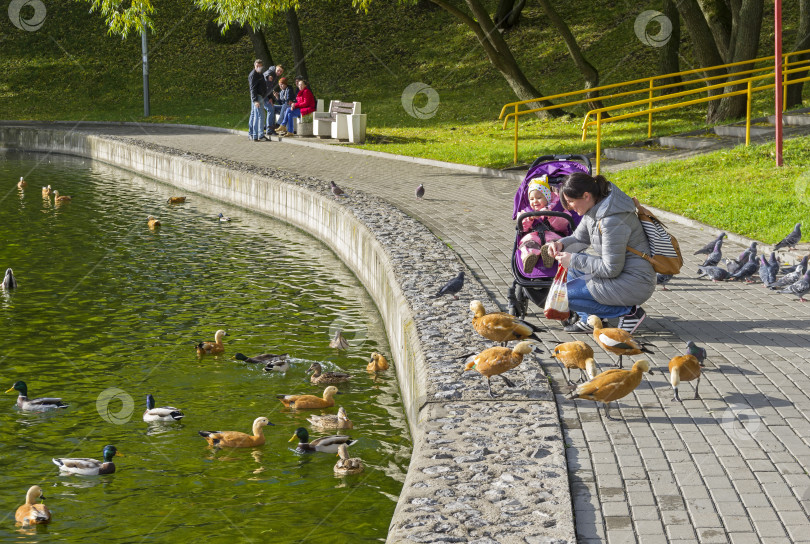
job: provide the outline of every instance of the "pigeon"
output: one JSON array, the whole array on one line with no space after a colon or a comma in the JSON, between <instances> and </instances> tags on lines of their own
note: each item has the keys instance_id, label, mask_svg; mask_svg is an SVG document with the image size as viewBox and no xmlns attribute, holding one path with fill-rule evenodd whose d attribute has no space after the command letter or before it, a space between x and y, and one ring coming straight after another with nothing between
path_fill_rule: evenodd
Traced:
<instances>
[{"instance_id":1,"label":"pigeon","mask_svg":"<svg viewBox=\"0 0 810 544\"><path fill-rule=\"evenodd\" d=\"M344 192L341 188L336 185L334 181L330 181L331 189L332 192L336 199L338 199L342 196L345 196Z\"/></svg>"},{"instance_id":2,"label":"pigeon","mask_svg":"<svg viewBox=\"0 0 810 544\"><path fill-rule=\"evenodd\" d=\"M446 295L453 295L456 300L458 300L457 293L462 289L464 282L464 278L465 274L462 270L457 276L445 284L437 293L437 294L429 298L437 298Z\"/></svg>"},{"instance_id":3,"label":"pigeon","mask_svg":"<svg viewBox=\"0 0 810 544\"><path fill-rule=\"evenodd\" d=\"M9 290L18 288L17 282L14 276L11 268L8 268L5 273L5 276L0 287L4 290Z\"/></svg>"},{"instance_id":4,"label":"pigeon","mask_svg":"<svg viewBox=\"0 0 810 544\"><path fill-rule=\"evenodd\" d=\"M780 264L776 257L776 253L772 251L768 264L772 279L772 282L775 281L777 275L780 267Z\"/></svg>"},{"instance_id":5,"label":"pigeon","mask_svg":"<svg viewBox=\"0 0 810 544\"><path fill-rule=\"evenodd\" d=\"M788 273L768 287L771 289L777 289L785 287L794 283L802 277L807 270L808 264L808 256L805 256L793 272Z\"/></svg>"},{"instance_id":6,"label":"pigeon","mask_svg":"<svg viewBox=\"0 0 810 544\"><path fill-rule=\"evenodd\" d=\"M782 290L778 291L781 294L793 294L798 296L801 302L808 302L804 297L810 290L810 271L806 271L801 279Z\"/></svg>"},{"instance_id":7,"label":"pigeon","mask_svg":"<svg viewBox=\"0 0 810 544\"><path fill-rule=\"evenodd\" d=\"M663 291L668 291L667 287L666 289L666 284L672 279L673 275L659 274L657 274L656 283L657 285L661 285Z\"/></svg>"},{"instance_id":8,"label":"pigeon","mask_svg":"<svg viewBox=\"0 0 810 544\"><path fill-rule=\"evenodd\" d=\"M722 256L722 250L721 252L722 243L722 239L716 242L714 250L706 259L702 266L704 267L709 266L715 266L719 263Z\"/></svg>"},{"instance_id":9,"label":"pigeon","mask_svg":"<svg viewBox=\"0 0 810 544\"><path fill-rule=\"evenodd\" d=\"M759 272L758 270L759 276L765 287L769 286L771 284L775 281L775 276L772 272L769 264L765 256L761 256L760 259Z\"/></svg>"},{"instance_id":10,"label":"pigeon","mask_svg":"<svg viewBox=\"0 0 810 544\"><path fill-rule=\"evenodd\" d=\"M748 262L750 254L746 250L742 255L740 260L726 259L725 260L729 274L733 274L737 272L741 266Z\"/></svg>"},{"instance_id":11,"label":"pigeon","mask_svg":"<svg viewBox=\"0 0 810 544\"><path fill-rule=\"evenodd\" d=\"M752 242L749 248L744 251L740 256L738 260L742 262L744 254L748 254L748 259L755 259L757 255L757 242Z\"/></svg>"},{"instance_id":12,"label":"pigeon","mask_svg":"<svg viewBox=\"0 0 810 544\"><path fill-rule=\"evenodd\" d=\"M425 193L425 189L423 185L421 184L417 187L416 192L416 198L421 200L422 199L423 199Z\"/></svg>"},{"instance_id":13,"label":"pigeon","mask_svg":"<svg viewBox=\"0 0 810 544\"><path fill-rule=\"evenodd\" d=\"M782 248L796 249L796 245L800 242L801 238L801 223L797 223L794 228L792 232L785 237L785 238L774 246L774 251L777 251Z\"/></svg>"},{"instance_id":14,"label":"pigeon","mask_svg":"<svg viewBox=\"0 0 810 544\"><path fill-rule=\"evenodd\" d=\"M698 268L698 277L706 276L716 282L728 279L730 275L728 271L716 266L701 267L702 266Z\"/></svg>"},{"instance_id":15,"label":"pigeon","mask_svg":"<svg viewBox=\"0 0 810 544\"><path fill-rule=\"evenodd\" d=\"M688 341L686 347L689 354L694 356L699 362L700 366L704 366L703 364L707 354L705 348L699 347L692 341Z\"/></svg>"},{"instance_id":16,"label":"pigeon","mask_svg":"<svg viewBox=\"0 0 810 544\"><path fill-rule=\"evenodd\" d=\"M729 277L733 280L737 279L741 279L746 281L746 283L751 283L750 277L758 271L759 265L758 261L754 257L745 264L736 272Z\"/></svg>"},{"instance_id":17,"label":"pigeon","mask_svg":"<svg viewBox=\"0 0 810 544\"><path fill-rule=\"evenodd\" d=\"M788 274L800 269L802 267L806 268L808 259L809 256L805 256L801 261L793 265L781 267L780 272L783 274ZM802 270L802 274L807 270Z\"/></svg>"},{"instance_id":18,"label":"pigeon","mask_svg":"<svg viewBox=\"0 0 810 544\"><path fill-rule=\"evenodd\" d=\"M717 238L700 249L694 252L694 255L703 254L707 255L711 253L715 250L716 245L718 242L722 243L723 239L727 236L725 232L721 232L717 237Z\"/></svg>"},{"instance_id":19,"label":"pigeon","mask_svg":"<svg viewBox=\"0 0 810 544\"><path fill-rule=\"evenodd\" d=\"M219 213L218 216L220 222L230 222L232 218L224 216L222 213Z\"/></svg>"}]
</instances>

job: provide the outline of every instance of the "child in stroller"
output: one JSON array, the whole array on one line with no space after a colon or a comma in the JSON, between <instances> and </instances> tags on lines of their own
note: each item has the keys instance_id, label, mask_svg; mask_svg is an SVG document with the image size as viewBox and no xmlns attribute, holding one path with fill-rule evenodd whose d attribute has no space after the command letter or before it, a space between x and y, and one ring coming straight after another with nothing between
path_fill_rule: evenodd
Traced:
<instances>
[{"instance_id":1,"label":"child in stroller","mask_svg":"<svg viewBox=\"0 0 810 544\"><path fill-rule=\"evenodd\" d=\"M522 270L525 275L530 275L542 256L543 268L554 269L555 260L548 252L547 243L570 234L569 222L566 218L554 216L528 216L521 221L522 231L526 233L520 240L519 249L519 257L523 266ZM527 191L529 205L520 213L546 211L550 211L555 208L561 208L558 196L552 192L548 182L548 176L544 175L530 181ZM568 211L563 212L570 215Z\"/></svg>"}]
</instances>

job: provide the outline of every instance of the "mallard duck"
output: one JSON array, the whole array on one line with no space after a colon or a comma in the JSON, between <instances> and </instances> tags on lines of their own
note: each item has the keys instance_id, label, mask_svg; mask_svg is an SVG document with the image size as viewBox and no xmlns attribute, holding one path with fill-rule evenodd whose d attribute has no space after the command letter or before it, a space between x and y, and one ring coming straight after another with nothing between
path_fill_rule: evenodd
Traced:
<instances>
[{"instance_id":1,"label":"mallard duck","mask_svg":"<svg viewBox=\"0 0 810 544\"><path fill-rule=\"evenodd\" d=\"M147 219L148 226L150 229L154 229L161 226L161 224L159 220L153 216L149 215Z\"/></svg>"},{"instance_id":2,"label":"mallard duck","mask_svg":"<svg viewBox=\"0 0 810 544\"><path fill-rule=\"evenodd\" d=\"M258 364L266 364L272 362L288 358L288 354L275 354L267 353L249 357L239 352L238 352L231 358L233 359L242 361L247 363Z\"/></svg>"},{"instance_id":3,"label":"mallard duck","mask_svg":"<svg viewBox=\"0 0 810 544\"><path fill-rule=\"evenodd\" d=\"M182 197L169 197L167 201L170 204L176 204L183 203L187 200L185 196L180 196Z\"/></svg>"},{"instance_id":4,"label":"mallard duck","mask_svg":"<svg viewBox=\"0 0 810 544\"><path fill-rule=\"evenodd\" d=\"M21 176L17 185L17 186L19 189L23 189L27 187L27 182L23 179L25 178Z\"/></svg>"},{"instance_id":5,"label":"mallard duck","mask_svg":"<svg viewBox=\"0 0 810 544\"><path fill-rule=\"evenodd\" d=\"M360 458L349 458L346 444L341 444L338 448L337 456L341 459L334 466L334 473L339 476L352 475L361 473L364 469L362 461Z\"/></svg>"},{"instance_id":6,"label":"mallard duck","mask_svg":"<svg viewBox=\"0 0 810 544\"><path fill-rule=\"evenodd\" d=\"M698 393L698 389L701 376L701 372L699 360L693 355L689 354L682 356L677 356L671 359L668 366L670 374L670 382L674 391L674 396L673 401L682 402L678 392L678 386L681 381L688 381L697 380L695 384L695 399L699 399Z\"/></svg>"},{"instance_id":7,"label":"mallard duck","mask_svg":"<svg viewBox=\"0 0 810 544\"><path fill-rule=\"evenodd\" d=\"M274 426L266 417L258 417L253 423L252 432L252 436L242 432L234 431L198 431L199 435L205 438L211 446L233 448L262 446L265 442L265 437L263 431L263 427L268 425Z\"/></svg>"},{"instance_id":8,"label":"mallard duck","mask_svg":"<svg viewBox=\"0 0 810 544\"><path fill-rule=\"evenodd\" d=\"M200 357L206 354L216 355L224 353L224 346L222 340L223 336L227 336L227 332L224 330L218 330L215 334L215 338L214 342L203 341L196 345L197 355Z\"/></svg>"},{"instance_id":9,"label":"mallard duck","mask_svg":"<svg viewBox=\"0 0 810 544\"><path fill-rule=\"evenodd\" d=\"M7 268L4 278L0 287L4 290L8 290L15 289L18 287L16 279L13 274L13 270L11 268Z\"/></svg>"},{"instance_id":10,"label":"mallard duck","mask_svg":"<svg viewBox=\"0 0 810 544\"><path fill-rule=\"evenodd\" d=\"M28 392L26 383L22 381L16 381L13 386L5 392L8 393L15 390L19 392L17 400L17 405L21 411L34 411L39 412L68 407L68 405L62 402L60 398L43 398L27 399Z\"/></svg>"},{"instance_id":11,"label":"mallard duck","mask_svg":"<svg viewBox=\"0 0 810 544\"><path fill-rule=\"evenodd\" d=\"M218 216L220 222L230 222L232 218L224 216L222 213L219 213Z\"/></svg>"},{"instance_id":12,"label":"mallard duck","mask_svg":"<svg viewBox=\"0 0 810 544\"><path fill-rule=\"evenodd\" d=\"M147 408L143 415L143 420L146 422L154 422L156 421L167 422L180 421L184 416L182 411L174 407L168 406L155 408L155 401L152 394L148 394L146 401Z\"/></svg>"},{"instance_id":13,"label":"mallard duck","mask_svg":"<svg viewBox=\"0 0 810 544\"><path fill-rule=\"evenodd\" d=\"M318 438L309 443L309 437L308 432L304 427L299 427L289 441L292 442L297 438L299 441L297 449L306 452L313 452L336 453L340 445L350 446L358 442L345 435L335 435Z\"/></svg>"},{"instance_id":14,"label":"mallard duck","mask_svg":"<svg viewBox=\"0 0 810 544\"><path fill-rule=\"evenodd\" d=\"M368 372L373 372L375 373L387 370L389 369L389 364L386 358L382 355L374 351L371 355L371 359L366 368Z\"/></svg>"},{"instance_id":15,"label":"mallard duck","mask_svg":"<svg viewBox=\"0 0 810 544\"><path fill-rule=\"evenodd\" d=\"M483 304L478 300L471 300L469 309L473 312L472 325L476 331L485 338L500 343L504 347L507 342L515 340L525 340L530 338L539 342L541 340L535 333L543 330L538 327L507 313L501 312L486 313Z\"/></svg>"},{"instance_id":16,"label":"mallard duck","mask_svg":"<svg viewBox=\"0 0 810 544\"><path fill-rule=\"evenodd\" d=\"M111 474L115 472L116 468L112 460L114 456L123 456L113 445L106 445L103 450L103 462L90 458L55 458L51 460L64 472L82 475L98 475Z\"/></svg>"},{"instance_id":17,"label":"mallard duck","mask_svg":"<svg viewBox=\"0 0 810 544\"><path fill-rule=\"evenodd\" d=\"M42 187L42 194L43 198L49 198L52 192L52 189L50 185L46 186L48 187Z\"/></svg>"},{"instance_id":18,"label":"mallard duck","mask_svg":"<svg viewBox=\"0 0 810 544\"><path fill-rule=\"evenodd\" d=\"M343 407L339 407L337 415L312 415L307 420L312 426L322 430L343 429L353 429L353 423L349 420Z\"/></svg>"},{"instance_id":19,"label":"mallard duck","mask_svg":"<svg viewBox=\"0 0 810 544\"><path fill-rule=\"evenodd\" d=\"M311 383L316 384L331 384L347 382L351 379L351 374L340 372L322 372L322 365L317 362L313 362L307 371L307 373L313 372L310 378Z\"/></svg>"},{"instance_id":20,"label":"mallard duck","mask_svg":"<svg viewBox=\"0 0 810 544\"><path fill-rule=\"evenodd\" d=\"M340 394L337 388L333 386L328 386L324 391L322 398L312 395L275 395L285 407L295 410L310 409L317 409L326 408L334 406L334 395Z\"/></svg>"},{"instance_id":21,"label":"mallard duck","mask_svg":"<svg viewBox=\"0 0 810 544\"><path fill-rule=\"evenodd\" d=\"M600 374L591 380L576 387L566 398L571 399L581 398L603 403L605 407L605 412L608 419L615 420L610 414L610 402L623 398L632 392L641 382L643 372L653 373L650 369L648 360L640 360L635 362L631 370L611 369Z\"/></svg>"},{"instance_id":22,"label":"mallard duck","mask_svg":"<svg viewBox=\"0 0 810 544\"><path fill-rule=\"evenodd\" d=\"M532 352L533 348L530 342L523 341L519 343L512 349L504 347L495 347L487 349L483 351L467 362L461 374L469 370L476 370L482 375L487 377L488 392L491 397L495 397L491 390L491 377L497 375L501 377L508 387L516 386L509 379L501 374L522 364L523 356Z\"/></svg>"},{"instance_id":23,"label":"mallard duck","mask_svg":"<svg viewBox=\"0 0 810 544\"><path fill-rule=\"evenodd\" d=\"M64 195L60 195L59 191L54 189L53 193L54 197L54 203L68 202L72 200L71 196Z\"/></svg>"},{"instance_id":24,"label":"mallard duck","mask_svg":"<svg viewBox=\"0 0 810 544\"><path fill-rule=\"evenodd\" d=\"M285 353L285 357L272 360L266 363L263 370L266 372L279 372L283 373L289 370L290 366Z\"/></svg>"},{"instance_id":25,"label":"mallard duck","mask_svg":"<svg viewBox=\"0 0 810 544\"><path fill-rule=\"evenodd\" d=\"M44 501L45 497L40 487L34 484L27 492L25 504L18 507L15 513L15 518L17 522L23 524L24 526L48 523L51 519L51 513L45 505L37 502L40 499Z\"/></svg>"},{"instance_id":26,"label":"mallard duck","mask_svg":"<svg viewBox=\"0 0 810 544\"><path fill-rule=\"evenodd\" d=\"M576 341L559 344L555 348L552 356L562 363L565 370L567 383L573 385L570 375L571 369L580 369L580 382L586 381L585 378L587 372L588 379L592 379L596 374L595 362L593 358L594 354L593 349L583 341Z\"/></svg>"},{"instance_id":27,"label":"mallard duck","mask_svg":"<svg viewBox=\"0 0 810 544\"><path fill-rule=\"evenodd\" d=\"M335 349L339 351L341 350L346 351L349 346L348 342L342 335L342 330L338 329L336 332L334 338L330 342L329 347Z\"/></svg>"},{"instance_id":28,"label":"mallard duck","mask_svg":"<svg viewBox=\"0 0 810 544\"><path fill-rule=\"evenodd\" d=\"M643 353L653 353L645 347L647 344L636 341L630 333L618 328L603 328L601 319L597 316L592 314L588 318L587 323L593 327L593 337L598 344L606 350L614 354L619 355L617 366L622 369L622 355L635 355Z\"/></svg>"}]
</instances>

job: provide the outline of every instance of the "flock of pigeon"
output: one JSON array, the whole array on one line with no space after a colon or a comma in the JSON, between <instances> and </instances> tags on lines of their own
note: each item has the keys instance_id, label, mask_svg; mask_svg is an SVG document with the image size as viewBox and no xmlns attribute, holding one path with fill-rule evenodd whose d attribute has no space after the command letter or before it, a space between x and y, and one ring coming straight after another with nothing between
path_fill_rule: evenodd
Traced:
<instances>
[{"instance_id":1,"label":"flock of pigeon","mask_svg":"<svg viewBox=\"0 0 810 544\"><path fill-rule=\"evenodd\" d=\"M808 254L797 265L782 267L775 253L784 248L795 249L801 238L801 223L797 223L792 232L776 245L768 258L764 255L757 256L757 243L753 242L737 259L725 259L725 268L721 267L723 239L727 236L722 231L716 239L694 253L696 255L706 253L707 257L702 265L698 267L698 277L707 277L714 282L729 280L741 280L747 283L754 283L753 276L758 275L764 286L779 293L797 295L800 301L805 302L804 295L810 291L810 271L808 271ZM659 277L658 284L667 282ZM779 273L784 275L777 279Z\"/></svg>"}]
</instances>

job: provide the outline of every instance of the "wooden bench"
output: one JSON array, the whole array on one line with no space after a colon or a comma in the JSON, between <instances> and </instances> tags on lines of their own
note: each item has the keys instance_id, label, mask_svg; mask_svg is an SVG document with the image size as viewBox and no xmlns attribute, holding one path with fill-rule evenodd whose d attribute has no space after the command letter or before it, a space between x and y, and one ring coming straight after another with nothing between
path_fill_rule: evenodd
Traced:
<instances>
[{"instance_id":1,"label":"wooden bench","mask_svg":"<svg viewBox=\"0 0 810 544\"><path fill-rule=\"evenodd\" d=\"M313 135L323 138L331 138L341 140L347 140L353 143L362 143L365 139L366 115L361 113L361 102L344 102L332 99L328 112L313 112Z\"/></svg>"}]
</instances>

